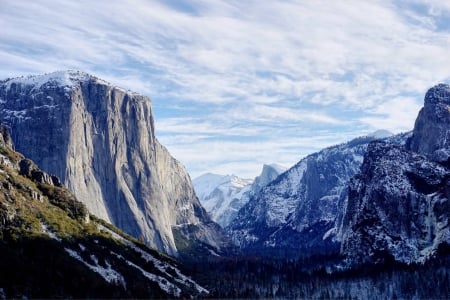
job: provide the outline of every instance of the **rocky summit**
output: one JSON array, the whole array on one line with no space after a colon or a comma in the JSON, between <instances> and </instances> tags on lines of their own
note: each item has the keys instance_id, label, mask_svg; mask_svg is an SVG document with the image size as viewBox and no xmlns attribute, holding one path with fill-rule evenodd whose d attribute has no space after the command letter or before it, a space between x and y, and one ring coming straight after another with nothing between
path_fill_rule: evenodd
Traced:
<instances>
[{"instance_id":1,"label":"rocky summit","mask_svg":"<svg viewBox=\"0 0 450 300\"><path fill-rule=\"evenodd\" d=\"M135 93L121 89L91 75L75 71L65 71L43 75L8 79L0 82L0 118L10 130L16 149L33 160L46 172L57 175L61 180L93 214L115 225L153 247L171 255L177 255L179 248L187 249L194 245L201 245L218 252L227 242L219 226L211 221L195 195L191 181L183 165L173 158L155 137L155 131L150 99Z\"/></svg>"},{"instance_id":2,"label":"rocky summit","mask_svg":"<svg viewBox=\"0 0 450 300\"><path fill-rule=\"evenodd\" d=\"M413 135L407 145L410 150L424 155L433 160L449 164L450 154L450 86L447 84L440 84L433 87L426 93L424 101L424 106L421 110L416 120Z\"/></svg>"}]
</instances>

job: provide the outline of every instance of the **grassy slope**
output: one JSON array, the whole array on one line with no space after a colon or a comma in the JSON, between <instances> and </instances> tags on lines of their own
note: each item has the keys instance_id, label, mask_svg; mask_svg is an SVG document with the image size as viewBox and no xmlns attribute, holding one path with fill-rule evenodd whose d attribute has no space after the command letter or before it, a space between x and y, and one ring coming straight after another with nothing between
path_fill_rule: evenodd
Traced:
<instances>
[{"instance_id":1,"label":"grassy slope","mask_svg":"<svg viewBox=\"0 0 450 300\"><path fill-rule=\"evenodd\" d=\"M64 297L84 298L89 297L103 298L114 297L160 298L173 297L174 287L165 290L157 283L146 278L141 270L163 278L162 283L173 281L172 277L155 266L153 262L146 260L130 246L130 242L164 263L175 265L173 260L147 247L118 229L92 216L87 222L87 209L64 188L37 182L20 174L15 166L24 157L6 147L1 147L0 152L4 158L0 170L0 293L9 297L55 298ZM66 249L75 250L86 263L105 269L111 268L123 276L124 281L117 280L105 281L101 276L79 261L70 256ZM176 284L181 288L180 297L198 293L193 286ZM142 269L130 266L130 262ZM43 229L43 225L48 229L46 233ZM112 236L118 234L121 238Z\"/></svg>"}]
</instances>

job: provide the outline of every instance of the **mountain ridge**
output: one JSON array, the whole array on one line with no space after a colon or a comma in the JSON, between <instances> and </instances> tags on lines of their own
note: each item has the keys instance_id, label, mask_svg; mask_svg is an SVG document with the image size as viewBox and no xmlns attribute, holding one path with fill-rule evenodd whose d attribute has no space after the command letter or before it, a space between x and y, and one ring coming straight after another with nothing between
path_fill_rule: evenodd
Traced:
<instances>
[{"instance_id":1,"label":"mountain ridge","mask_svg":"<svg viewBox=\"0 0 450 300\"><path fill-rule=\"evenodd\" d=\"M329 147L307 156L262 189L260 193L255 195L239 212L237 218L226 229L236 244L251 252L262 253L289 253L295 256L301 249L307 256L310 251L320 253L339 252L339 242L341 238L341 225L344 212L340 211L340 207L344 207L347 198L346 187L351 177L357 174L363 162L363 157L366 148L370 142L379 138L369 135L356 138L348 142L338 145ZM405 143L410 133L385 138L394 143Z\"/></svg>"},{"instance_id":2,"label":"mountain ridge","mask_svg":"<svg viewBox=\"0 0 450 300\"><path fill-rule=\"evenodd\" d=\"M450 245L450 230L448 225L450 221L450 171L448 162L450 147L447 137L450 130L450 86L446 84L438 84L427 91L424 100L424 107L419 111L412 134L403 147L379 142L370 144L360 173L352 179L349 187L348 212L344 219L344 234L341 250L350 264L373 263L391 258L404 263L423 263L435 256L441 246Z\"/></svg>"}]
</instances>

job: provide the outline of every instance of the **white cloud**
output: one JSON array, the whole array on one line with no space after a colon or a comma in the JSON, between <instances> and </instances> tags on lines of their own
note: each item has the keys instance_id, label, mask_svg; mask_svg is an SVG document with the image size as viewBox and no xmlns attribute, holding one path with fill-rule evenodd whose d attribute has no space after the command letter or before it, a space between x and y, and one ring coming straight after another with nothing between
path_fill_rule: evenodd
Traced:
<instances>
[{"instance_id":1,"label":"white cloud","mask_svg":"<svg viewBox=\"0 0 450 300\"><path fill-rule=\"evenodd\" d=\"M398 97L385 102L372 111L372 114L360 119L362 123L367 123L371 128L376 129L383 128L393 132L404 132L412 130L414 126L414 122L419 111L422 105L412 98Z\"/></svg>"},{"instance_id":2,"label":"white cloud","mask_svg":"<svg viewBox=\"0 0 450 300\"><path fill-rule=\"evenodd\" d=\"M449 18L450 7L445 1L415 0L407 3L400 1L192 1L188 11L164 1L66 1L46 0L24 1L2 0L0 4L0 64L0 78L65 69L79 69L93 73L115 84L151 96L155 109L158 135L169 143L169 149L193 170L229 170L233 166L256 170L255 163L283 161L292 165L298 157L284 145L295 147L298 154L314 150L306 143L289 143L307 135L323 137L331 144L337 141L333 136L351 137L373 129L384 128L395 132L407 130L412 125L426 89L439 82L450 80L449 64L450 32L444 21ZM195 153L201 153L203 148L213 149L207 165L196 159ZM189 132L196 137L172 142L172 137L186 136ZM237 136L248 137L249 143L233 141ZM176 115L168 115L169 107L177 106ZM264 139L263 144L251 144Z\"/></svg>"}]
</instances>

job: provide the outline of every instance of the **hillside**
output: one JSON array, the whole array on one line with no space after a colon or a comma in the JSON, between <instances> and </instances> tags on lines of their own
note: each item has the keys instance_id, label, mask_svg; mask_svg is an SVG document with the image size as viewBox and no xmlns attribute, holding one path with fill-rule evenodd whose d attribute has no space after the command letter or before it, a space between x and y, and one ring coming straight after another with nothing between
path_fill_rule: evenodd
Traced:
<instances>
[{"instance_id":1,"label":"hillside","mask_svg":"<svg viewBox=\"0 0 450 300\"><path fill-rule=\"evenodd\" d=\"M1 126L0 148L0 297L13 298L163 298L191 297L208 294L206 290L184 275L179 266L174 260L154 250L150 249L141 242L102 220L89 214L85 206L60 184L59 179L40 170L32 161L13 151L11 140L6 129Z\"/></svg>"}]
</instances>

